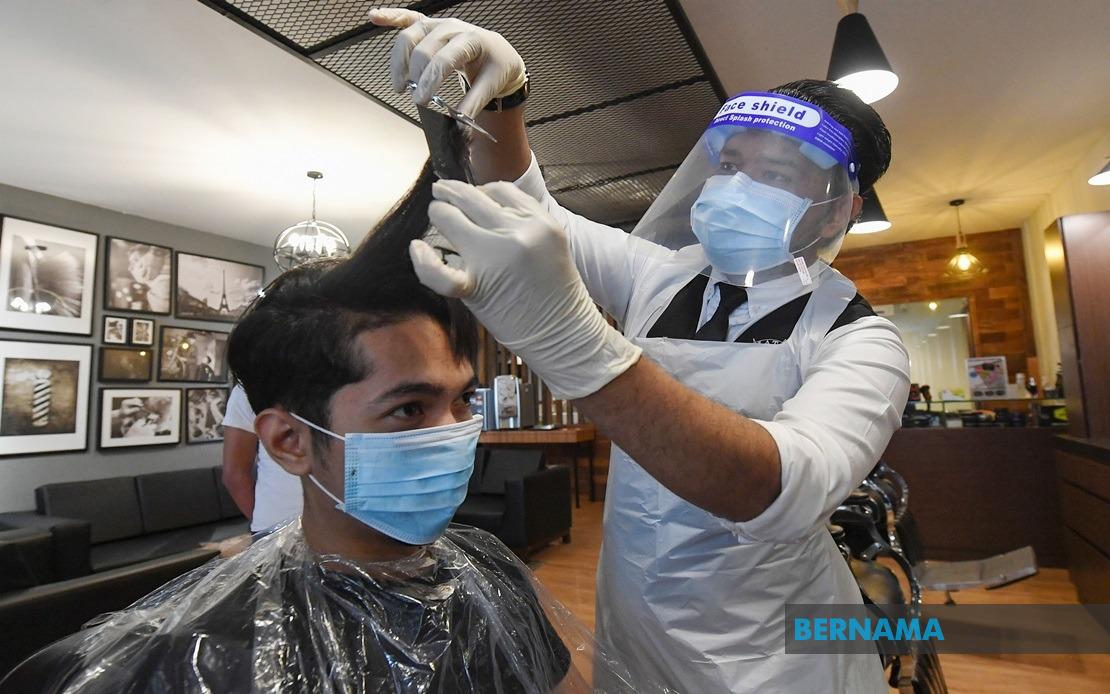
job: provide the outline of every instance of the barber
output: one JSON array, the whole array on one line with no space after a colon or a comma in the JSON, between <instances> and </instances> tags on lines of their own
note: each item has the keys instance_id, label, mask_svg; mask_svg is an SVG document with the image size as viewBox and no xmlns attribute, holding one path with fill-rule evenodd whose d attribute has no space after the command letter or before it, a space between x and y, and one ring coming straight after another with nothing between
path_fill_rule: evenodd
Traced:
<instances>
[{"instance_id":1,"label":"barber","mask_svg":"<svg viewBox=\"0 0 1110 694\"><path fill-rule=\"evenodd\" d=\"M895 326L872 312L851 282L829 266L867 191L889 165L890 138L878 115L850 92L823 81L797 81L767 93L744 94L728 100L631 235L569 213L551 198L527 143L522 106L529 84L523 61L502 36L457 20L429 18L408 10L375 10L370 20L400 29L391 52L391 76L395 89L415 80L415 101L425 103L456 70L465 74L471 87L458 107L498 137L497 144L475 137L472 166L486 186L447 181L436 183L430 219L457 250L461 260L448 266L428 244L414 242L411 252L420 280L441 294L461 297L498 340L525 361L613 441L597 589L597 631L602 643L637 674L687 692L886 692L876 655L792 656L784 653L784 604L861 603L859 589L824 525L832 511L867 476L898 426L908 391L908 357ZM594 302L617 319L620 332L607 324Z\"/></svg>"}]
</instances>

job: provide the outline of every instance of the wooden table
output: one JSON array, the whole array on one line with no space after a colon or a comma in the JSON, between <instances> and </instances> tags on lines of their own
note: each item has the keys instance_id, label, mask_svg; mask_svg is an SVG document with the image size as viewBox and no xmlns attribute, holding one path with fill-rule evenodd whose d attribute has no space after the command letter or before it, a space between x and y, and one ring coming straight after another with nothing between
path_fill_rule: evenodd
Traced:
<instances>
[{"instance_id":1,"label":"wooden table","mask_svg":"<svg viewBox=\"0 0 1110 694\"><path fill-rule=\"evenodd\" d=\"M596 492L594 476L594 442L596 438L596 427L592 424L567 425L553 430L525 429L511 429L483 431L478 442L483 445L492 446L549 447L570 447L573 458L572 468L573 490L576 509L579 505L578 459L584 447L588 456L589 490L590 501L596 501Z\"/></svg>"}]
</instances>

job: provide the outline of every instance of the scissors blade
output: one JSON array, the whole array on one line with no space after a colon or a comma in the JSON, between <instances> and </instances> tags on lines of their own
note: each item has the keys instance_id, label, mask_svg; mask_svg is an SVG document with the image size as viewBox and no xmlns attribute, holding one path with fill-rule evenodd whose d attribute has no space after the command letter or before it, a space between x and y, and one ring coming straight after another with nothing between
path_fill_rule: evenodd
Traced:
<instances>
[{"instance_id":1,"label":"scissors blade","mask_svg":"<svg viewBox=\"0 0 1110 694\"><path fill-rule=\"evenodd\" d=\"M438 95L432 95L429 100L433 104L447 113L450 117L484 136L496 144L498 140L489 132L478 124L475 119L460 111L451 106L447 101ZM417 83L410 80L405 83L411 94L417 87Z\"/></svg>"}]
</instances>

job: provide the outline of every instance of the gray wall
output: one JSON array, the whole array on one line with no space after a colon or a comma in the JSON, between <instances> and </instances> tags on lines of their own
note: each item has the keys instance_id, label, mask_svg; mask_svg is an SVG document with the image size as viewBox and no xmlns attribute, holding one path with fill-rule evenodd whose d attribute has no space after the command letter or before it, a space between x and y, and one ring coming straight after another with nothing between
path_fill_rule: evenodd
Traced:
<instances>
[{"instance_id":1,"label":"gray wall","mask_svg":"<svg viewBox=\"0 0 1110 694\"><path fill-rule=\"evenodd\" d=\"M222 447L219 443L169 445L143 448L98 451L96 447L99 424L99 384L96 380L103 317L104 237L111 236L163 245L182 251L260 265L266 268L266 282L277 274L271 249L192 229L150 220L27 190L0 184L0 214L99 234L99 242L94 299L93 334L89 337L60 334L0 330L0 339L88 344L93 346L92 376L94 380L89 400L88 449L83 452L0 457L0 512L34 508L33 489L43 484L216 465L220 462ZM176 319L172 316L157 316L110 311L110 315L142 317L155 320L156 349L161 325L203 328L230 331L231 324ZM151 384L104 384L113 387L204 387L204 384L158 383L156 362Z\"/></svg>"}]
</instances>

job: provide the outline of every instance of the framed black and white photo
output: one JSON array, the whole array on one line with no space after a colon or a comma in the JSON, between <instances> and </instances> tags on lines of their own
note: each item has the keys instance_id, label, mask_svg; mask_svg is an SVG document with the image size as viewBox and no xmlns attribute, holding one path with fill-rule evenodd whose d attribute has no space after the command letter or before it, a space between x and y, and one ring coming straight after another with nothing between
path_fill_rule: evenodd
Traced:
<instances>
[{"instance_id":1,"label":"framed black and white photo","mask_svg":"<svg viewBox=\"0 0 1110 694\"><path fill-rule=\"evenodd\" d=\"M142 388L136 389L112 388L102 388L100 392L100 421L99 448L116 448L175 444L181 441L181 389Z\"/></svg>"},{"instance_id":2,"label":"framed black and white photo","mask_svg":"<svg viewBox=\"0 0 1110 694\"><path fill-rule=\"evenodd\" d=\"M104 305L105 310L144 312L165 315L170 315L172 284L172 248L111 237L106 238Z\"/></svg>"},{"instance_id":3,"label":"framed black and white photo","mask_svg":"<svg viewBox=\"0 0 1110 694\"><path fill-rule=\"evenodd\" d=\"M3 298L0 304L0 328L30 331L92 335L93 297L98 239L96 234L42 224L5 216L0 222L0 292Z\"/></svg>"},{"instance_id":4,"label":"framed black and white photo","mask_svg":"<svg viewBox=\"0 0 1110 694\"><path fill-rule=\"evenodd\" d=\"M228 378L226 355L226 345L229 333L214 331L166 326L162 326L159 355L158 380L165 381L219 383L226 383Z\"/></svg>"},{"instance_id":5,"label":"framed black and white photo","mask_svg":"<svg viewBox=\"0 0 1110 694\"><path fill-rule=\"evenodd\" d=\"M149 348L111 347L100 347L98 380L105 382L147 382L152 379L153 365L153 349Z\"/></svg>"},{"instance_id":6,"label":"framed black and white photo","mask_svg":"<svg viewBox=\"0 0 1110 694\"><path fill-rule=\"evenodd\" d=\"M264 267L181 252L177 252L176 289L176 317L189 319L230 322L237 320L263 287Z\"/></svg>"},{"instance_id":7,"label":"framed black and white photo","mask_svg":"<svg viewBox=\"0 0 1110 694\"><path fill-rule=\"evenodd\" d=\"M128 319L123 317L105 315L103 322L102 340L106 344L127 344L128 336Z\"/></svg>"},{"instance_id":8,"label":"framed black and white photo","mask_svg":"<svg viewBox=\"0 0 1110 694\"><path fill-rule=\"evenodd\" d=\"M229 388L187 388L185 392L186 422L186 444L223 441L223 420L226 410L229 393Z\"/></svg>"},{"instance_id":9,"label":"framed black and white photo","mask_svg":"<svg viewBox=\"0 0 1110 694\"><path fill-rule=\"evenodd\" d=\"M130 335L130 342L134 345L154 345L154 320L134 318L130 321L131 326Z\"/></svg>"},{"instance_id":10,"label":"framed black and white photo","mask_svg":"<svg viewBox=\"0 0 1110 694\"><path fill-rule=\"evenodd\" d=\"M13 455L85 450L87 446L87 431L92 350L90 345L13 341L0 341L0 455Z\"/></svg>"}]
</instances>

